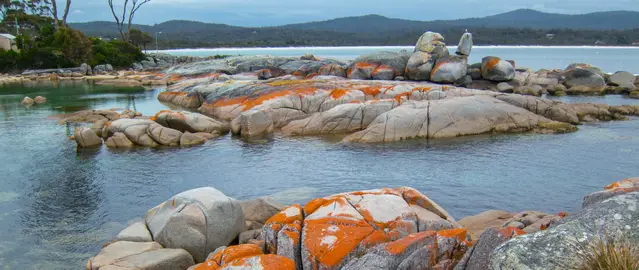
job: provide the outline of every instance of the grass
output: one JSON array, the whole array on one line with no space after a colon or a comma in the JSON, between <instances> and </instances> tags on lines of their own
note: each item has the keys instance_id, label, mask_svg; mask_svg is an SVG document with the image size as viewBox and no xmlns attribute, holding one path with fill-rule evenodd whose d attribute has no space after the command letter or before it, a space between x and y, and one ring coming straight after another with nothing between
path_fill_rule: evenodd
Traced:
<instances>
[{"instance_id":1,"label":"grass","mask_svg":"<svg viewBox=\"0 0 639 270\"><path fill-rule=\"evenodd\" d=\"M582 264L576 269L583 270L639 270L639 245L624 239L598 238L583 248L580 257Z\"/></svg>"}]
</instances>

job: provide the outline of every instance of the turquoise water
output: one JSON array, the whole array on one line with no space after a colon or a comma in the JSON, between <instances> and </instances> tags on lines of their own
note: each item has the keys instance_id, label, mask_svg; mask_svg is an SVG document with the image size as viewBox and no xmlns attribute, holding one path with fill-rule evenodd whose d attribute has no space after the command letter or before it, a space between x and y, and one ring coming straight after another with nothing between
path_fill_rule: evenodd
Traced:
<instances>
[{"instance_id":1,"label":"turquoise water","mask_svg":"<svg viewBox=\"0 0 639 270\"><path fill-rule=\"evenodd\" d=\"M549 69L563 69L572 63L581 62L588 63L600 67L606 72L627 71L639 75L639 47L558 47L524 46L474 46L469 59L469 63L481 62L482 58L486 56L496 56L510 60L516 60L517 67L527 67L536 70L544 68ZM289 56L299 56L307 53L311 53L318 57L334 58L344 60L351 60L360 55L383 50L388 51L396 51L405 50L412 51L415 47L402 46L380 47L313 47L291 48L232 48L210 49L193 49L160 51L175 55L204 56L219 55L266 55ZM456 47L449 47L450 52L454 53Z\"/></svg>"},{"instance_id":2,"label":"turquoise water","mask_svg":"<svg viewBox=\"0 0 639 270\"><path fill-rule=\"evenodd\" d=\"M49 116L82 109L134 108L148 115L167 108L155 99L161 89L99 87L82 84L65 84L55 87L43 85L26 85L0 86L0 232L0 264L6 269L82 269L88 259L132 220L144 215L147 210L178 192L202 186L212 186L235 198L244 199L270 195L286 203L304 203L312 198L347 191L383 187L410 186L416 188L437 202L457 218L492 209L519 211L531 209L553 213L578 209L584 195L614 181L639 174L639 120L597 123L581 126L579 132L560 135L540 135L532 134L474 137L428 142L422 140L355 147L341 144L332 138L292 138L278 137L270 143L256 144L247 143L228 135L199 147L120 150L101 149L77 152L74 142L66 140L74 126L59 125ZM566 102L584 101L617 104L639 104L639 100L626 99L620 96L599 97L563 97ZM26 108L19 104L24 95L49 97L49 103Z\"/></svg>"}]
</instances>

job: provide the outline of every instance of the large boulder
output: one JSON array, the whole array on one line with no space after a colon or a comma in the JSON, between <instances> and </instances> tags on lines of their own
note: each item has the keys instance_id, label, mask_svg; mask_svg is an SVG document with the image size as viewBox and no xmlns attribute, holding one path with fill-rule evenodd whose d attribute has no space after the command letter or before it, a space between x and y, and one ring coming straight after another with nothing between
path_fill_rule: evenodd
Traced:
<instances>
[{"instance_id":1,"label":"large boulder","mask_svg":"<svg viewBox=\"0 0 639 270\"><path fill-rule=\"evenodd\" d=\"M264 198L259 198L240 202L249 231L250 230L257 229L261 229L268 219L286 207L286 206L272 199L267 197L262 197Z\"/></svg>"},{"instance_id":2,"label":"large boulder","mask_svg":"<svg viewBox=\"0 0 639 270\"><path fill-rule=\"evenodd\" d=\"M79 148L85 148L96 147L102 145L102 139L99 137L97 135L94 131L89 128L76 128L74 132L74 137L77 144Z\"/></svg>"},{"instance_id":3,"label":"large boulder","mask_svg":"<svg viewBox=\"0 0 639 270\"><path fill-rule=\"evenodd\" d=\"M466 230L462 229L448 213L427 197L412 188L394 188L344 193L316 199L309 202L303 209L296 205L285 209L267 221L263 231L266 247L269 252L290 258L298 265L298 269L422 269L446 263L453 263L461 256L468 246ZM433 258L426 261L422 258Z\"/></svg>"},{"instance_id":4,"label":"large boulder","mask_svg":"<svg viewBox=\"0 0 639 270\"><path fill-rule=\"evenodd\" d=\"M101 270L146 270L169 269L185 269L194 264L192 256L186 251L182 249L172 249L165 248L144 252L126 257L112 263L104 267L98 268Z\"/></svg>"},{"instance_id":5,"label":"large boulder","mask_svg":"<svg viewBox=\"0 0 639 270\"><path fill-rule=\"evenodd\" d=\"M116 240L119 241L144 242L152 242L153 240L151 235L144 221L139 221L132 224L123 230L117 235Z\"/></svg>"},{"instance_id":6,"label":"large boulder","mask_svg":"<svg viewBox=\"0 0 639 270\"><path fill-rule=\"evenodd\" d=\"M114 148L112 149L119 148L132 148L136 146L128 139L126 135L120 132L116 132L116 133L107 139L106 139L105 143L108 148Z\"/></svg>"},{"instance_id":7,"label":"large boulder","mask_svg":"<svg viewBox=\"0 0 639 270\"><path fill-rule=\"evenodd\" d=\"M469 56L471 52L473 44L472 35L471 33L465 32L460 39L456 52L457 55L460 55Z\"/></svg>"},{"instance_id":8,"label":"large boulder","mask_svg":"<svg viewBox=\"0 0 639 270\"><path fill-rule=\"evenodd\" d=\"M444 54L448 55L448 50L446 46L444 38L441 34L429 31L428 31L421 35L416 43L414 51L415 52L421 51L430 54L434 54L439 56L443 56Z\"/></svg>"},{"instance_id":9,"label":"large boulder","mask_svg":"<svg viewBox=\"0 0 639 270\"><path fill-rule=\"evenodd\" d=\"M445 57L439 58L436 62L435 66L431 72L430 80L434 82L443 83L453 83L461 79L466 76L467 72L467 56L449 56Z\"/></svg>"},{"instance_id":10,"label":"large boulder","mask_svg":"<svg viewBox=\"0 0 639 270\"><path fill-rule=\"evenodd\" d=\"M405 71L406 77L411 80L420 81L425 81L430 80L431 73L436 62L438 57L434 54L430 54L425 52L417 51L411 55L407 63Z\"/></svg>"},{"instance_id":11,"label":"large boulder","mask_svg":"<svg viewBox=\"0 0 639 270\"><path fill-rule=\"evenodd\" d=\"M346 71L344 67L340 65L336 64L327 64L329 65L322 66L317 74L321 75L326 76L331 76L346 77Z\"/></svg>"},{"instance_id":12,"label":"large boulder","mask_svg":"<svg viewBox=\"0 0 639 270\"><path fill-rule=\"evenodd\" d=\"M635 82L635 77L632 73L624 71L619 71L615 73L608 79L608 83L609 85L618 86L624 88L625 91L632 91L636 89Z\"/></svg>"},{"instance_id":13,"label":"large boulder","mask_svg":"<svg viewBox=\"0 0 639 270\"><path fill-rule=\"evenodd\" d=\"M410 55L406 52L387 52L383 51L365 55L359 57L354 60L352 65L348 68L347 77L353 79L368 79L391 80L396 76L403 76L405 67Z\"/></svg>"},{"instance_id":14,"label":"large boulder","mask_svg":"<svg viewBox=\"0 0 639 270\"><path fill-rule=\"evenodd\" d=\"M482 270L489 269L488 266L491 254L499 245L517 236L526 234L525 232L517 228L509 227L499 229L492 227L485 230L481 235L478 240L468 252L466 252L460 262L455 266L454 270Z\"/></svg>"},{"instance_id":15,"label":"large boulder","mask_svg":"<svg viewBox=\"0 0 639 270\"><path fill-rule=\"evenodd\" d=\"M554 269L579 268L582 262L582 258L580 249L607 236L625 240L635 243L639 242L639 192L635 191L621 193L603 200L589 203L578 213L572 214L553 225L548 229L532 234L524 235L511 240L496 248L490 259L490 269Z\"/></svg>"},{"instance_id":16,"label":"large boulder","mask_svg":"<svg viewBox=\"0 0 639 270\"><path fill-rule=\"evenodd\" d=\"M604 77L595 72L590 69L582 68L577 67L566 72L565 77L564 83L568 89L567 88L567 93L572 94L600 94L604 91L606 84Z\"/></svg>"},{"instance_id":17,"label":"large boulder","mask_svg":"<svg viewBox=\"0 0 639 270\"><path fill-rule=\"evenodd\" d=\"M497 57L489 56L483 58L481 68L482 78L492 81L500 82L513 80L515 77L515 69L513 65L509 62L501 59Z\"/></svg>"},{"instance_id":18,"label":"large boulder","mask_svg":"<svg viewBox=\"0 0 639 270\"><path fill-rule=\"evenodd\" d=\"M140 242L120 241L112 243L105 247L95 256L88 261L87 266L87 270L97 270L108 265L112 264L131 256L151 251L162 249L162 246L156 242Z\"/></svg>"},{"instance_id":19,"label":"large boulder","mask_svg":"<svg viewBox=\"0 0 639 270\"><path fill-rule=\"evenodd\" d=\"M183 192L174 196L170 199L150 210L145 217L145 222L155 241L167 248L181 248L186 250L192 255L196 262L203 262L207 255L219 247L227 245L246 229L245 219L239 202L225 195L212 187L204 187Z\"/></svg>"},{"instance_id":20,"label":"large boulder","mask_svg":"<svg viewBox=\"0 0 639 270\"><path fill-rule=\"evenodd\" d=\"M157 113L151 120L153 120L162 126L178 130L178 131L196 133L201 132L221 135L226 133L230 130L230 126L226 123L217 120L201 114L184 111L179 111L177 112L165 110Z\"/></svg>"}]
</instances>

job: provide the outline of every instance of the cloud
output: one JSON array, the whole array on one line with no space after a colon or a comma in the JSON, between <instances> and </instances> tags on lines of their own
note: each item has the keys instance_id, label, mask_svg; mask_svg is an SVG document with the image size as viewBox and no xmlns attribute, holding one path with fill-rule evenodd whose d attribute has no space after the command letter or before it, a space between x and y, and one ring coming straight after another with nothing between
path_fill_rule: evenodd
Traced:
<instances>
[{"instance_id":1,"label":"cloud","mask_svg":"<svg viewBox=\"0 0 639 270\"><path fill-rule=\"evenodd\" d=\"M72 11L72 14L85 14L85 12L81 10L77 9L76 9Z\"/></svg>"}]
</instances>

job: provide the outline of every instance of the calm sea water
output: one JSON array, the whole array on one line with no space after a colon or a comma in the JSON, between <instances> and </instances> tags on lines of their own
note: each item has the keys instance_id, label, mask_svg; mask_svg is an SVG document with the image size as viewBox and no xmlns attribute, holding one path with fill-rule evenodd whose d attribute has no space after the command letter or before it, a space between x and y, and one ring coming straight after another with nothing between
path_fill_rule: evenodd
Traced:
<instances>
[{"instance_id":1,"label":"calm sea water","mask_svg":"<svg viewBox=\"0 0 639 270\"><path fill-rule=\"evenodd\" d=\"M421 140L389 144L358 146L343 145L333 138L277 138L271 143L252 144L227 136L198 147L184 148L139 149L115 151L105 148L77 152L75 143L67 140L74 126L59 125L49 116L84 109L134 108L148 115L166 108L155 99L161 89L148 90L133 88L96 87L82 84L65 84L55 87L44 85L26 85L0 86L0 228L0 264L3 269L83 269L87 259L95 254L103 243L111 239L132 220L144 215L146 211L176 193L201 186L212 186L235 198L244 199L270 195L286 203L304 203L312 198L348 191L383 187L412 186L433 199L457 218L492 209L515 211L533 209L552 213L579 209L582 196L616 180L639 175L639 120L584 125L579 132L560 135L537 135L483 136L433 142ZM561 99L568 102L601 102L611 104L639 104L638 100L626 99L620 96L567 98ZM26 108L19 104L24 95L49 97L49 103Z\"/></svg>"},{"instance_id":2,"label":"calm sea water","mask_svg":"<svg viewBox=\"0 0 639 270\"><path fill-rule=\"evenodd\" d=\"M482 58L486 56L496 56L510 60L515 60L518 67L527 67L536 70L543 68L550 69L558 68L562 69L572 63L583 62L598 66L607 72L626 71L639 75L639 47L554 47L532 46L474 46L469 59L469 63L481 62ZM311 47L289 48L233 48L168 50L163 52L175 55L204 56L219 55L265 55L288 56L299 56L309 52L319 57L335 58L342 60L351 60L360 55L383 50L387 51L414 50L413 46L373 46L371 47ZM456 47L449 47L450 52L454 53Z\"/></svg>"}]
</instances>

